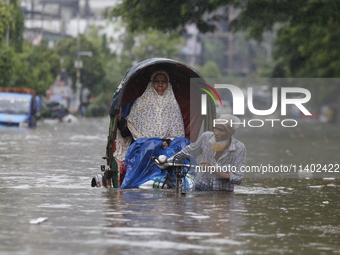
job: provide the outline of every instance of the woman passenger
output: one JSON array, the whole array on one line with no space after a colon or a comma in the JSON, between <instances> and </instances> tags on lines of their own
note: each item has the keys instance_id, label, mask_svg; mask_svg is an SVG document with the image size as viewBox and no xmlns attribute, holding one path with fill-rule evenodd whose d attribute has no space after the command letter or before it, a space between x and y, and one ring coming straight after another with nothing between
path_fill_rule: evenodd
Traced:
<instances>
[{"instance_id":1,"label":"woman passenger","mask_svg":"<svg viewBox=\"0 0 340 255\"><path fill-rule=\"evenodd\" d=\"M167 156L171 156L186 146L190 142L185 137L183 120L179 106L177 102L167 73L163 71L157 71L152 74L147 87L143 94L133 104L130 112L126 118L119 114L117 117L119 131L117 132L115 158L118 159L122 181L121 188L136 188L145 182L151 180L160 175L160 170L156 168L149 170L152 161L152 157L163 154ZM164 146L164 140L167 141L168 146ZM126 169L126 176L123 175Z\"/></svg>"}]
</instances>

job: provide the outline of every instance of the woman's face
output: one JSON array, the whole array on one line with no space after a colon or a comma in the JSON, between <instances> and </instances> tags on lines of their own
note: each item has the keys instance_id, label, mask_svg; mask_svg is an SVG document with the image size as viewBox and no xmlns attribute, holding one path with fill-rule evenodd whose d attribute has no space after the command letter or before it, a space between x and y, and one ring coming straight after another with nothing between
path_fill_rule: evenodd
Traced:
<instances>
[{"instance_id":1,"label":"woman's face","mask_svg":"<svg viewBox=\"0 0 340 255\"><path fill-rule=\"evenodd\" d=\"M152 83L154 88L159 95L163 95L165 91L168 87L168 81L169 83L167 76L161 73L160 74L156 74L153 78L153 79Z\"/></svg>"}]
</instances>

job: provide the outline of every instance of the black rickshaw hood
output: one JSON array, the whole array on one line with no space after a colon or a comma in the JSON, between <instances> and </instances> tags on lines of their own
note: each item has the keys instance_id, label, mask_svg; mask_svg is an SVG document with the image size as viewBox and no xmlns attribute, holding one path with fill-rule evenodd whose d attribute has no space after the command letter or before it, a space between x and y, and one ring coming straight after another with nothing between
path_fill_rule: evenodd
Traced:
<instances>
[{"instance_id":1,"label":"black rickshaw hood","mask_svg":"<svg viewBox=\"0 0 340 255\"><path fill-rule=\"evenodd\" d=\"M190 78L203 78L196 70L189 66L185 64L175 60L164 58L152 58L143 61L131 67L124 77L117 88L113 96L112 102L109 114L111 115L115 115L119 113L120 106L124 106L129 100L135 99L141 95L145 90L150 79L151 74L156 71L162 70L168 73L175 93L179 91L182 86L190 86ZM127 96L125 92L129 92Z\"/></svg>"}]
</instances>

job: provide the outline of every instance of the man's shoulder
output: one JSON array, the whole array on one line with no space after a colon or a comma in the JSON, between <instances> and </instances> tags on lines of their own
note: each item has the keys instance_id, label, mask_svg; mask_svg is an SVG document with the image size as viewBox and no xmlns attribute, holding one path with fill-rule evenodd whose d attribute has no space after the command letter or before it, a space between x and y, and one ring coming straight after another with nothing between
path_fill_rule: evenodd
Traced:
<instances>
[{"instance_id":1,"label":"man's shoulder","mask_svg":"<svg viewBox=\"0 0 340 255\"><path fill-rule=\"evenodd\" d=\"M214 133L211 131L206 131L202 133L202 136L212 136Z\"/></svg>"},{"instance_id":2,"label":"man's shoulder","mask_svg":"<svg viewBox=\"0 0 340 255\"><path fill-rule=\"evenodd\" d=\"M233 142L236 149L246 149L245 145L240 141L238 140L234 137L233 138Z\"/></svg>"},{"instance_id":3,"label":"man's shoulder","mask_svg":"<svg viewBox=\"0 0 340 255\"><path fill-rule=\"evenodd\" d=\"M212 131L204 131L206 132L202 133L201 137L202 135L202 138L210 139L214 134Z\"/></svg>"}]
</instances>

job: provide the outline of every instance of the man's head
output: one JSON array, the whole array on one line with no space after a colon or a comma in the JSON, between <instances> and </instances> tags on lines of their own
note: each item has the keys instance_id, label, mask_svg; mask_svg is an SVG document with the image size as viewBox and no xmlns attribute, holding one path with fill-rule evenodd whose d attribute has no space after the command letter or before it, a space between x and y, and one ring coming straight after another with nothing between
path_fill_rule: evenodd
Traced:
<instances>
[{"instance_id":1,"label":"man's head","mask_svg":"<svg viewBox=\"0 0 340 255\"><path fill-rule=\"evenodd\" d=\"M225 150L230 143L231 137L232 135L224 125L220 124L216 124L214 128L214 135L210 140L211 148L215 151L220 151Z\"/></svg>"},{"instance_id":2,"label":"man's head","mask_svg":"<svg viewBox=\"0 0 340 255\"><path fill-rule=\"evenodd\" d=\"M160 72L156 72L151 76L151 80L153 87L155 90L159 95L163 95L166 89L168 88L169 84L169 78L166 72L162 71L158 71Z\"/></svg>"},{"instance_id":3,"label":"man's head","mask_svg":"<svg viewBox=\"0 0 340 255\"><path fill-rule=\"evenodd\" d=\"M240 121L241 120L237 117L233 115L229 114L222 114L219 119L215 119L214 122L214 127L219 124L224 126L228 131L231 135L233 135L238 127L239 127Z\"/></svg>"},{"instance_id":4,"label":"man's head","mask_svg":"<svg viewBox=\"0 0 340 255\"><path fill-rule=\"evenodd\" d=\"M212 149L216 151L220 151L226 149L229 144L230 144L231 138L235 131L239 126L240 125L235 123L240 123L240 120L235 116L228 114L224 114L220 116L220 118L214 121L214 136L210 141Z\"/></svg>"}]
</instances>

